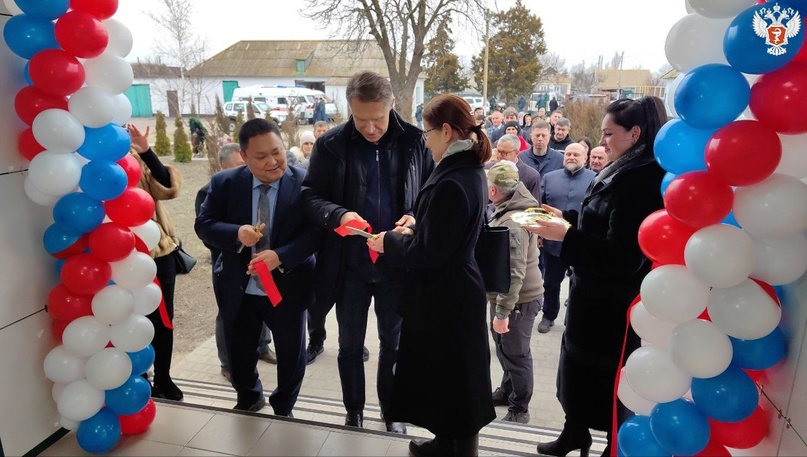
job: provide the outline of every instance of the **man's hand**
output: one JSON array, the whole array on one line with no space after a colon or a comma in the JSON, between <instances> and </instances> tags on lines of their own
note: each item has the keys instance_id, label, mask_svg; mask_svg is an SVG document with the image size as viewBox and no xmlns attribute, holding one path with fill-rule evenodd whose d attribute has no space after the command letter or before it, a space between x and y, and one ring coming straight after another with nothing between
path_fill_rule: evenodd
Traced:
<instances>
[{"instance_id":1,"label":"man's hand","mask_svg":"<svg viewBox=\"0 0 807 457\"><path fill-rule=\"evenodd\" d=\"M358 220L362 222L366 222L366 220L361 217L358 213L351 211L346 213L341 217L340 222L340 226L341 226L352 220Z\"/></svg>"},{"instance_id":2,"label":"man's hand","mask_svg":"<svg viewBox=\"0 0 807 457\"><path fill-rule=\"evenodd\" d=\"M399 233L405 235L414 235L414 231L410 228L407 225L406 227L402 226L397 226L399 227L395 227L392 231L396 233Z\"/></svg>"},{"instance_id":3,"label":"man's hand","mask_svg":"<svg viewBox=\"0 0 807 457\"><path fill-rule=\"evenodd\" d=\"M493 329L496 333L500 334L504 334L510 331L508 327L509 323L509 318L503 320L498 318L499 317L494 317L493 322Z\"/></svg>"},{"instance_id":4,"label":"man's hand","mask_svg":"<svg viewBox=\"0 0 807 457\"><path fill-rule=\"evenodd\" d=\"M238 234L238 241L243 245L247 247L251 247L255 246L262 236L262 232L264 224L262 224L256 228L256 227L246 224L239 227Z\"/></svg>"},{"instance_id":5,"label":"man's hand","mask_svg":"<svg viewBox=\"0 0 807 457\"><path fill-rule=\"evenodd\" d=\"M408 227L414 225L415 225L416 222L414 217L410 215L406 214L405 214L394 224L398 227Z\"/></svg>"},{"instance_id":6,"label":"man's hand","mask_svg":"<svg viewBox=\"0 0 807 457\"><path fill-rule=\"evenodd\" d=\"M276 252L272 250L265 250L255 254L253 258L248 266L247 274L252 275L257 274L255 264L262 262L267 265L269 272L280 266L281 262Z\"/></svg>"},{"instance_id":7,"label":"man's hand","mask_svg":"<svg viewBox=\"0 0 807 457\"><path fill-rule=\"evenodd\" d=\"M135 125L130 123L126 127L131 139L133 149L139 154L145 153L150 147L148 143L148 138L150 131L150 127L147 125L145 134L141 134L139 130Z\"/></svg>"},{"instance_id":8,"label":"man's hand","mask_svg":"<svg viewBox=\"0 0 807 457\"><path fill-rule=\"evenodd\" d=\"M385 232L380 232L382 233L377 234L371 238L368 238L366 242L369 248L375 251L380 253L384 253L384 238Z\"/></svg>"}]
</instances>

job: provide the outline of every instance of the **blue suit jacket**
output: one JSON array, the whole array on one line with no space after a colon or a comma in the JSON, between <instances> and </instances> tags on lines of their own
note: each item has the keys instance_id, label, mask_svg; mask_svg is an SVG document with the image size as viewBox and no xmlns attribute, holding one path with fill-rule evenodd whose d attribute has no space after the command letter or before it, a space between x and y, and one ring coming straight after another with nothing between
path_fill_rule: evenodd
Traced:
<instances>
[{"instance_id":1,"label":"blue suit jacket","mask_svg":"<svg viewBox=\"0 0 807 457\"><path fill-rule=\"evenodd\" d=\"M214 279L219 295L217 299L222 317L229 321L235 318L242 301L249 278L246 272L251 256L251 249L244 248L239 254L238 229L244 224L252 225L252 175L246 165L215 174L211 179L209 191L195 223L195 230L200 239L207 244L221 250L221 256L214 268ZM319 248L322 232L309 221L303 213L300 198L300 188L306 171L289 165L287 172L280 180L270 240L270 245L280 258L282 266L272 271L273 278L283 298L279 306L298 306L306 308L313 303L313 271L315 262L313 254Z\"/></svg>"}]
</instances>

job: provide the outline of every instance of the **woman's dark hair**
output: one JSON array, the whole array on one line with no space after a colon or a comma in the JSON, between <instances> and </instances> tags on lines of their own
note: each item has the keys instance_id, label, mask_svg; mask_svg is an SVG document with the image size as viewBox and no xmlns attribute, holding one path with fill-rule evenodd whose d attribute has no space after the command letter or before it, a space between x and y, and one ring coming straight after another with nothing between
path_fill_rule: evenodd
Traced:
<instances>
[{"instance_id":1,"label":"woman's dark hair","mask_svg":"<svg viewBox=\"0 0 807 457\"><path fill-rule=\"evenodd\" d=\"M657 133L667 120L666 110L663 102L660 98L653 96L646 96L636 100L624 99L620 99L613 102L606 108L606 114L611 114L616 124L628 130L635 126L639 126L641 131L638 141L640 144L644 144L647 152L652 155L655 138Z\"/></svg>"},{"instance_id":2,"label":"woman's dark hair","mask_svg":"<svg viewBox=\"0 0 807 457\"><path fill-rule=\"evenodd\" d=\"M577 141L579 143L584 143L587 147L589 153L593 146L591 140L586 136L582 136L584 137L580 137Z\"/></svg>"},{"instance_id":3,"label":"woman's dark hair","mask_svg":"<svg viewBox=\"0 0 807 457\"><path fill-rule=\"evenodd\" d=\"M480 127L478 123L471 114L470 106L465 100L458 96L450 94L443 94L435 97L425 106L422 114L423 120L431 126L436 127L447 124L460 134L460 139L470 139L475 135L477 141L475 154L480 164L486 162L492 157L492 148L491 143L488 139L484 129Z\"/></svg>"},{"instance_id":4,"label":"woman's dark hair","mask_svg":"<svg viewBox=\"0 0 807 457\"><path fill-rule=\"evenodd\" d=\"M521 127L524 128L527 126L526 120L528 115L530 118L530 126L532 123L532 118L533 116L529 113L525 113L523 117L522 118Z\"/></svg>"}]
</instances>

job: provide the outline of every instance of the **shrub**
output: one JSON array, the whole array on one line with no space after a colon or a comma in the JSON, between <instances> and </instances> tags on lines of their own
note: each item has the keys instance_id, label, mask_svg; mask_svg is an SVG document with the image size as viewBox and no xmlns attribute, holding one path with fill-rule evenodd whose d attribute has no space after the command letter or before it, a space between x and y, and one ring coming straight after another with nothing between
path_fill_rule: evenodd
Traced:
<instances>
[{"instance_id":1,"label":"shrub","mask_svg":"<svg viewBox=\"0 0 807 457\"><path fill-rule=\"evenodd\" d=\"M244 119L244 115L243 111L238 111L235 122L234 128L232 133L232 137L234 142L238 142L238 137L240 129L243 125L245 121Z\"/></svg>"},{"instance_id":2,"label":"shrub","mask_svg":"<svg viewBox=\"0 0 807 457\"><path fill-rule=\"evenodd\" d=\"M184 130L183 120L181 116L177 116L175 119L174 144L174 157L175 161L180 163L189 162L192 160L192 148L188 138L187 134Z\"/></svg>"},{"instance_id":3,"label":"shrub","mask_svg":"<svg viewBox=\"0 0 807 457\"><path fill-rule=\"evenodd\" d=\"M165 121L165 118L162 112L158 111L156 115L156 124L155 128L156 132L156 141L153 148L154 152L159 156L168 156L171 152L171 144L167 134L167 125Z\"/></svg>"}]
</instances>

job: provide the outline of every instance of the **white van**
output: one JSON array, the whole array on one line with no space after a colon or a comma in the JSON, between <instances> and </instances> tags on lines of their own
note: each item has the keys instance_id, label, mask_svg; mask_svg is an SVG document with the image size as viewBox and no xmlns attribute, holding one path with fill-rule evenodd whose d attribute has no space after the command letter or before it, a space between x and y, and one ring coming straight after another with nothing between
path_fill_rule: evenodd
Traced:
<instances>
[{"instance_id":1,"label":"white van","mask_svg":"<svg viewBox=\"0 0 807 457\"><path fill-rule=\"evenodd\" d=\"M232 101L249 100L250 98L255 102L265 103L272 109L288 110L290 106L301 123L312 123L316 98L325 96L324 92L300 87L265 86L257 85L241 88L235 88L232 97ZM326 113L330 118L337 112L334 103L326 103Z\"/></svg>"},{"instance_id":2,"label":"white van","mask_svg":"<svg viewBox=\"0 0 807 457\"><path fill-rule=\"evenodd\" d=\"M257 101L253 101L252 106L253 111L256 117L266 118L266 113L279 124L285 121L287 117L287 111L283 109L269 107L265 102ZM239 111L243 113L244 119L246 121L246 109L248 101L238 100L224 103L223 110L224 114L230 121L230 130L234 129L237 116Z\"/></svg>"}]
</instances>

